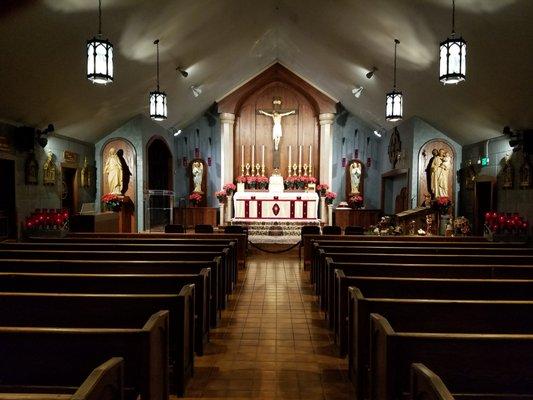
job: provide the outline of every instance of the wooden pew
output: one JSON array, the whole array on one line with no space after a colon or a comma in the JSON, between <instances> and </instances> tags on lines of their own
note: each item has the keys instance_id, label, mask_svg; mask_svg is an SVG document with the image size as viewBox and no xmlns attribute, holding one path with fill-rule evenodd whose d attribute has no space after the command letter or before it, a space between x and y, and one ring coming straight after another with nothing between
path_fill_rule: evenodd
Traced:
<instances>
[{"instance_id":1,"label":"wooden pew","mask_svg":"<svg viewBox=\"0 0 533 400\"><path fill-rule=\"evenodd\" d=\"M0 385L0 399L3 400L117 400L124 400L124 394L123 378L124 372L124 362L123 358L117 357L113 357L94 369L86 379L79 385L71 386L73 382L64 382L64 376L55 376L53 381L46 382L46 386L35 386L29 381L30 377L26 377L29 383L23 386L14 386L4 380ZM55 368L55 362L48 366L44 366L45 369L51 369ZM27 373L25 369L19 373ZM130 393L128 398L133 397Z\"/></svg>"},{"instance_id":2,"label":"wooden pew","mask_svg":"<svg viewBox=\"0 0 533 400\"><path fill-rule=\"evenodd\" d=\"M0 326L33 326L83 328L129 328L136 327L150 315L160 310L168 310L168 331L167 338L173 375L173 387L182 393L187 379L192 375L194 360L194 285L187 285L181 289L179 294L74 294L52 293L0 293Z\"/></svg>"},{"instance_id":3,"label":"wooden pew","mask_svg":"<svg viewBox=\"0 0 533 400\"><path fill-rule=\"evenodd\" d=\"M233 241L237 241L237 253L238 266L244 268L246 264L247 240L247 234L222 233L204 234L191 233L179 234L153 233L70 233L67 237L59 239L54 239L54 241L61 242L72 242L77 240L85 243L88 240L115 241L132 242L130 241L146 243L178 243L180 242L189 243L193 240L198 242L207 244L212 243L217 240ZM51 241L48 239L30 237L28 241Z\"/></svg>"},{"instance_id":4,"label":"wooden pew","mask_svg":"<svg viewBox=\"0 0 533 400\"><path fill-rule=\"evenodd\" d=\"M337 283L335 287L333 314L335 339L339 346L339 351L342 356L346 354L349 337L348 331L349 309L350 302L360 300L358 296L352 295L356 298L350 300L349 287L355 287L364 294L365 298L418 299L504 300L533 300L533 280L494 280L472 279L447 279L413 278L367 277L345 276L342 270L336 270Z\"/></svg>"},{"instance_id":5,"label":"wooden pew","mask_svg":"<svg viewBox=\"0 0 533 400\"><path fill-rule=\"evenodd\" d=\"M533 386L533 337L531 329L523 334L440 333L406 332L395 331L387 319L377 313L371 315L371 400L390 400L402 398L409 390L409 381L410 367L413 362L428 364L436 374L447 377L448 385L456 388L459 393L473 392L482 384L488 393L531 394Z\"/></svg>"},{"instance_id":6,"label":"wooden pew","mask_svg":"<svg viewBox=\"0 0 533 400\"><path fill-rule=\"evenodd\" d=\"M98 250L89 251L89 250L80 251L72 250L20 250L0 249L0 259L41 259L58 260L64 259L75 260L91 260L108 261L112 260L127 261L143 260L146 261L204 261L211 264L203 266L212 268L213 273L217 272L218 289L218 301L222 309L225 309L227 297L231 292L231 287L230 276L223 256L218 251L197 251L192 252L188 251L122 251L117 249L104 251ZM213 267L212 262L217 264L216 268Z\"/></svg>"},{"instance_id":7,"label":"wooden pew","mask_svg":"<svg viewBox=\"0 0 533 400\"><path fill-rule=\"evenodd\" d=\"M5 250L51 250L55 251L59 250L64 251L132 251L155 252L163 251L184 252L204 252L208 250L211 252L220 252L225 267L228 293L236 286L237 271L236 242L227 240L215 240L207 241L192 240L168 243L140 243L134 239L129 239L111 243L109 242L77 242L71 243L59 242L0 243L0 251Z\"/></svg>"},{"instance_id":8,"label":"wooden pew","mask_svg":"<svg viewBox=\"0 0 533 400\"><path fill-rule=\"evenodd\" d=\"M521 246L525 246L525 242L514 242L510 243L500 242L489 242L486 238L474 236L460 237L424 236L426 237L412 236L386 236L366 235L362 236L330 235L304 235L303 240L305 265L311 264L312 250L312 244L316 241L325 242L327 241L341 244L346 243L368 243L370 247L374 244L382 245L385 243L390 246L404 246L412 243L418 246L434 246L437 242L439 246L453 246L465 244L475 246L503 247L510 246L514 247Z\"/></svg>"},{"instance_id":9,"label":"wooden pew","mask_svg":"<svg viewBox=\"0 0 533 400\"><path fill-rule=\"evenodd\" d=\"M374 312L384 316L401 331L433 332L521 333L529 331L533 332L533 320L531 316L531 310L533 306L533 300L467 300L455 298L447 299L385 298L364 296L359 288L351 287L350 292L349 315L349 330L347 336L349 340L349 374L361 397L365 392L370 361L370 315Z\"/></svg>"},{"instance_id":10,"label":"wooden pew","mask_svg":"<svg viewBox=\"0 0 533 400\"><path fill-rule=\"evenodd\" d=\"M0 327L0 353L2 360L0 364L0 374L2 381L14 386L46 386L60 376L62 384L73 386L77 385L81 376L86 376L94 366L100 364L111 357L122 357L124 361L124 383L126 387L131 387L136 395L140 395L142 399L159 400L168 400L168 312L160 311L148 318L146 323L126 329L112 328L32 327ZM54 368L43 368L52 364Z\"/></svg>"},{"instance_id":11,"label":"wooden pew","mask_svg":"<svg viewBox=\"0 0 533 400\"><path fill-rule=\"evenodd\" d=\"M208 267L212 272L210 275L211 281L209 286L211 291L210 316L210 323L212 327L216 327L222 305L220 304L219 285L216 271L219 264L215 261L160 261L156 262L148 261L127 261L69 260L65 259L55 260L2 259L0 256L0 271L5 272L52 273L95 274L181 274L198 273Z\"/></svg>"},{"instance_id":12,"label":"wooden pew","mask_svg":"<svg viewBox=\"0 0 533 400\"><path fill-rule=\"evenodd\" d=\"M108 294L178 294L182 288L190 284L194 284L195 304L195 350L198 355L203 355L205 346L208 340L209 324L209 269L202 269L198 274L162 275L136 274L110 274L106 275L86 274L21 273L0 272L0 292L47 293L77 293Z\"/></svg>"},{"instance_id":13,"label":"wooden pew","mask_svg":"<svg viewBox=\"0 0 533 400\"><path fill-rule=\"evenodd\" d=\"M353 254L346 253L338 254L327 254L321 250L319 270L319 281L316 286L320 289L318 293L321 297L321 307L325 306L323 295L327 298L327 289L332 286L333 271L328 271L327 266L326 257L336 262L351 262L370 263L393 264L446 264L451 265L459 263L469 265L524 265L533 266L533 255L495 255L473 254L461 254L459 250L454 254L440 254L434 257L429 257L428 254L392 254L372 253L358 254L356 258Z\"/></svg>"}]
</instances>

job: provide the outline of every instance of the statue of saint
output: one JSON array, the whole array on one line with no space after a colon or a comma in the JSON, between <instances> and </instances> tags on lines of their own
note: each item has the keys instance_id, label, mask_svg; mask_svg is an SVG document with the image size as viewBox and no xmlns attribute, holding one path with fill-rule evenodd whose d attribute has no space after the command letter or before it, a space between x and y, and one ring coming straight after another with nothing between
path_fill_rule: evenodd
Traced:
<instances>
[{"instance_id":1,"label":"statue of saint","mask_svg":"<svg viewBox=\"0 0 533 400\"><path fill-rule=\"evenodd\" d=\"M360 189L361 171L361 164L357 162L353 162L350 166L350 171L351 193L354 194L359 194L360 192L359 187Z\"/></svg>"},{"instance_id":2,"label":"statue of saint","mask_svg":"<svg viewBox=\"0 0 533 400\"><path fill-rule=\"evenodd\" d=\"M56 181L56 168L55 164L53 160L53 153L50 151L48 151L47 159L44 164L43 169L44 174L43 179L43 183L46 185L54 185Z\"/></svg>"},{"instance_id":3,"label":"statue of saint","mask_svg":"<svg viewBox=\"0 0 533 400\"><path fill-rule=\"evenodd\" d=\"M194 161L192 165L192 171L194 188L193 190L194 192L203 193L202 189L203 169L203 164L198 161Z\"/></svg>"},{"instance_id":4,"label":"statue of saint","mask_svg":"<svg viewBox=\"0 0 533 400\"><path fill-rule=\"evenodd\" d=\"M432 197L434 197L434 193L432 183L432 166L435 159L438 155L438 150L433 148L432 152L432 156L429 161L425 170L426 174L426 177L427 189L429 193Z\"/></svg>"},{"instance_id":5,"label":"statue of saint","mask_svg":"<svg viewBox=\"0 0 533 400\"><path fill-rule=\"evenodd\" d=\"M125 195L128 190L129 185L131 176L132 175L130 170L125 159L124 158L124 151L121 149L119 149L116 154L120 161L121 166L122 170L122 182L121 195Z\"/></svg>"},{"instance_id":6,"label":"statue of saint","mask_svg":"<svg viewBox=\"0 0 533 400\"><path fill-rule=\"evenodd\" d=\"M431 171L432 169L432 190L435 197L449 197L449 189L448 185L449 179L449 175L451 167L451 159L448 153L444 149L440 149L432 164Z\"/></svg>"},{"instance_id":7,"label":"statue of saint","mask_svg":"<svg viewBox=\"0 0 533 400\"><path fill-rule=\"evenodd\" d=\"M296 113L296 110L292 110L284 113L280 113L274 110L271 114L263 110L258 110L259 113L272 118L273 120L273 133L274 147L277 152L279 147L279 143L282 136L282 130L281 121L283 117Z\"/></svg>"},{"instance_id":8,"label":"statue of saint","mask_svg":"<svg viewBox=\"0 0 533 400\"><path fill-rule=\"evenodd\" d=\"M123 178L123 173L121 163L119 157L118 157L114 148L110 148L107 160L104 167L104 172L107 176L108 188L110 194L122 195L121 194Z\"/></svg>"}]
</instances>

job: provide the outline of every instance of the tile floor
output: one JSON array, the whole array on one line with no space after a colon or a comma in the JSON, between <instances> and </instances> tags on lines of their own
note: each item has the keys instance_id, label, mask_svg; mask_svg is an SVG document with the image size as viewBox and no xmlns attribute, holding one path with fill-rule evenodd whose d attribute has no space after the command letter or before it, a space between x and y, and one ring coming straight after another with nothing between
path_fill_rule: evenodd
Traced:
<instances>
[{"instance_id":1,"label":"tile floor","mask_svg":"<svg viewBox=\"0 0 533 400\"><path fill-rule=\"evenodd\" d=\"M346 399L354 397L353 388L347 377L347 361L335 356L331 335L325 324L323 313L319 311L309 280L308 272L303 271L296 251L278 255L255 253L249 255L247 269L240 272L238 288L230 299L228 308L223 314L219 327L211 332L211 340L205 356L196 358L195 375L187 390L188 398L234 399L242 398L273 399Z\"/></svg>"}]
</instances>

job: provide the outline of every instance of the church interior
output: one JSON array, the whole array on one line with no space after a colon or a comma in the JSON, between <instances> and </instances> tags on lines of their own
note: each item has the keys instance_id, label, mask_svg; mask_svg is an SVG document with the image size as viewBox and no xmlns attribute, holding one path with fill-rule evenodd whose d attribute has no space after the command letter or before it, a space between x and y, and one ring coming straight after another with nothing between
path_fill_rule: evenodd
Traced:
<instances>
[{"instance_id":1,"label":"church interior","mask_svg":"<svg viewBox=\"0 0 533 400\"><path fill-rule=\"evenodd\" d=\"M533 399L533 200L533 86L530 77L533 66L533 3L529 0L262 0L5 0L0 2L0 307L0 399L166 400L171 398L372 400Z\"/></svg>"}]
</instances>

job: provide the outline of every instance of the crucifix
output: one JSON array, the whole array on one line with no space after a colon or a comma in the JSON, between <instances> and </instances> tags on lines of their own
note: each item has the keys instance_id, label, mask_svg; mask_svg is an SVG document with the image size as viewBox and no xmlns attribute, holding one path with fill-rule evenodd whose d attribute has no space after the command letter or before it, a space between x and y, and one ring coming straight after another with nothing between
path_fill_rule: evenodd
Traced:
<instances>
[{"instance_id":1,"label":"crucifix","mask_svg":"<svg viewBox=\"0 0 533 400\"><path fill-rule=\"evenodd\" d=\"M274 147L273 168L279 168L280 166L279 143L282 136L282 129L281 122L283 117L294 114L297 114L297 110L281 110L281 103L282 103L280 98L273 98L273 110L258 110L257 113L263 115L270 117L273 121L273 129L272 134L274 143Z\"/></svg>"}]
</instances>

